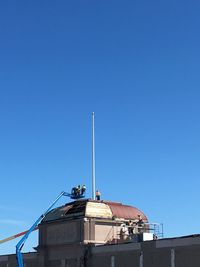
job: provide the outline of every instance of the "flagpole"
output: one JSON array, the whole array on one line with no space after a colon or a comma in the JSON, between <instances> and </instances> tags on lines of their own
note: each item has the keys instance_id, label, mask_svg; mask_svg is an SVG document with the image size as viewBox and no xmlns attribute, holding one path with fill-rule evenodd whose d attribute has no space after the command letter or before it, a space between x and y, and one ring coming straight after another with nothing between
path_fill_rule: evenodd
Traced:
<instances>
[{"instance_id":1,"label":"flagpole","mask_svg":"<svg viewBox=\"0 0 200 267\"><path fill-rule=\"evenodd\" d=\"M95 128L94 130L95 126L95 121L94 112L92 112L92 197L95 201Z\"/></svg>"}]
</instances>

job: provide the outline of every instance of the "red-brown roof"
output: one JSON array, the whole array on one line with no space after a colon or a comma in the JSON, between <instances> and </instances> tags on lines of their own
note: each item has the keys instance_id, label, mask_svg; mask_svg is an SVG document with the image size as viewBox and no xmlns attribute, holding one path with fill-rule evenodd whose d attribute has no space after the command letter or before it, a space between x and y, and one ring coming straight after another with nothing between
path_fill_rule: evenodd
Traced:
<instances>
[{"instance_id":1,"label":"red-brown roof","mask_svg":"<svg viewBox=\"0 0 200 267\"><path fill-rule=\"evenodd\" d=\"M112 202L103 202L109 205L109 206L112 212L114 217L118 218L131 219L138 219L138 215L140 215L144 221L148 221L148 220L144 213L135 207L121 204L122 203Z\"/></svg>"}]
</instances>

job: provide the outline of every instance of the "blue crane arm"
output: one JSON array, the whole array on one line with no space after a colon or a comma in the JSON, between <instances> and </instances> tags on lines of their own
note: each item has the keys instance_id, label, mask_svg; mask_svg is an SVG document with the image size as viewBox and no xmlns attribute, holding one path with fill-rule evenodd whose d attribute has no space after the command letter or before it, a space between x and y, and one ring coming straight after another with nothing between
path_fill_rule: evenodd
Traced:
<instances>
[{"instance_id":1,"label":"blue crane arm","mask_svg":"<svg viewBox=\"0 0 200 267\"><path fill-rule=\"evenodd\" d=\"M84 193L85 193L85 189L84 191L76 195L72 193L71 194L63 191L60 194L48 208L35 222L21 239L17 244L16 247L16 255L17 259L18 267L24 267L22 254L21 251L27 239L31 233L47 214L53 207L62 196L64 196L69 197L73 199L78 199L83 198L85 197Z\"/></svg>"},{"instance_id":2,"label":"blue crane arm","mask_svg":"<svg viewBox=\"0 0 200 267\"><path fill-rule=\"evenodd\" d=\"M25 242L31 233L35 228L42 220L53 207L62 196L67 196L71 197L71 194L67 193L63 191L60 194L48 208L35 222L30 228L28 231L21 239L17 244L16 247L16 255L17 259L18 267L24 267L22 255L21 251L23 247Z\"/></svg>"}]
</instances>

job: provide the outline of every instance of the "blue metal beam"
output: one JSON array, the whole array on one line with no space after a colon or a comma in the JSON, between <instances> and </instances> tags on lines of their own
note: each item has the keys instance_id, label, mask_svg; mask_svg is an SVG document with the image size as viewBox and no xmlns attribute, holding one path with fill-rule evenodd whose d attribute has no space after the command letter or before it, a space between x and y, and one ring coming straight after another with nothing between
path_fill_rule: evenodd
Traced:
<instances>
[{"instance_id":1,"label":"blue metal beam","mask_svg":"<svg viewBox=\"0 0 200 267\"><path fill-rule=\"evenodd\" d=\"M17 259L18 267L24 267L23 259L21 251L27 239L31 233L42 220L58 201L62 196L71 197L69 198L75 199L79 199L84 197L83 193L76 196L75 195L62 191L60 194L48 208L35 222L17 244L16 247L16 255Z\"/></svg>"}]
</instances>

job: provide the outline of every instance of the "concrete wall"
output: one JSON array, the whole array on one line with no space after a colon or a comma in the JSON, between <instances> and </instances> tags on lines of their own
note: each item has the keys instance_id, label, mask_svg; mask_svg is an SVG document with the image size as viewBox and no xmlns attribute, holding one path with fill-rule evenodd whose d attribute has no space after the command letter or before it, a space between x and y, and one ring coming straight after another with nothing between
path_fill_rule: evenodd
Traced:
<instances>
[{"instance_id":1,"label":"concrete wall","mask_svg":"<svg viewBox=\"0 0 200 267\"><path fill-rule=\"evenodd\" d=\"M111 243L115 241L120 239L120 234L121 226L122 222L117 222L113 220L108 220L106 221L89 218L84 221L84 243L87 244L89 243L94 244L94 243L99 244Z\"/></svg>"},{"instance_id":2,"label":"concrete wall","mask_svg":"<svg viewBox=\"0 0 200 267\"><path fill-rule=\"evenodd\" d=\"M38 257L37 253L25 253L23 256L24 262L25 267L39 267L38 258ZM14 255L9 255L7 256L0 256L0 267L16 267L17 265L16 256Z\"/></svg>"},{"instance_id":3,"label":"concrete wall","mask_svg":"<svg viewBox=\"0 0 200 267\"><path fill-rule=\"evenodd\" d=\"M39 235L39 247L45 246L58 245L72 243L83 242L84 238L83 219L82 220L66 221L48 224L47 224L40 226Z\"/></svg>"},{"instance_id":4,"label":"concrete wall","mask_svg":"<svg viewBox=\"0 0 200 267\"><path fill-rule=\"evenodd\" d=\"M135 243L112 245L100 246L91 248L91 253L90 257L88 261L87 267L98 267L102 266L107 267L200 267L200 237L194 237L190 238L178 238L166 240L149 241L133 244Z\"/></svg>"},{"instance_id":5,"label":"concrete wall","mask_svg":"<svg viewBox=\"0 0 200 267\"><path fill-rule=\"evenodd\" d=\"M108 221L96 220L92 218L88 219L81 218L75 220L59 222L49 223L40 226L38 253L28 253L24 254L25 267L200 267L200 236L196 236L180 238L165 239L135 243L121 243L118 239L120 223L117 225L115 221ZM6 256L0 256L0 267L17 267L15 254ZM93 241L105 242L107 238L112 240L112 236L118 244L106 245L93 245Z\"/></svg>"},{"instance_id":6,"label":"concrete wall","mask_svg":"<svg viewBox=\"0 0 200 267\"><path fill-rule=\"evenodd\" d=\"M166 240L148 241L140 243L130 243L114 245L92 246L69 245L59 246L50 246L49 248L33 253L24 254L25 267L200 267L200 237L193 237L191 238L182 238ZM8 256L0 256L0 267L17 267L15 255L10 255Z\"/></svg>"},{"instance_id":7,"label":"concrete wall","mask_svg":"<svg viewBox=\"0 0 200 267\"><path fill-rule=\"evenodd\" d=\"M141 247L140 243L131 243L127 244L110 245L95 247L91 248L91 252L87 265L87 267L94 267L92 266L98 267L102 266L107 267L140 267L140 251Z\"/></svg>"},{"instance_id":8,"label":"concrete wall","mask_svg":"<svg viewBox=\"0 0 200 267\"><path fill-rule=\"evenodd\" d=\"M82 242L86 244L90 243L95 244L93 243L98 243L102 244L107 243L112 243L113 240L121 239L120 233L121 227L122 222L117 222L114 220L105 220L90 218L79 218L81 219L63 221L43 224L39 226L39 247L49 246L56 245L78 243Z\"/></svg>"}]
</instances>

